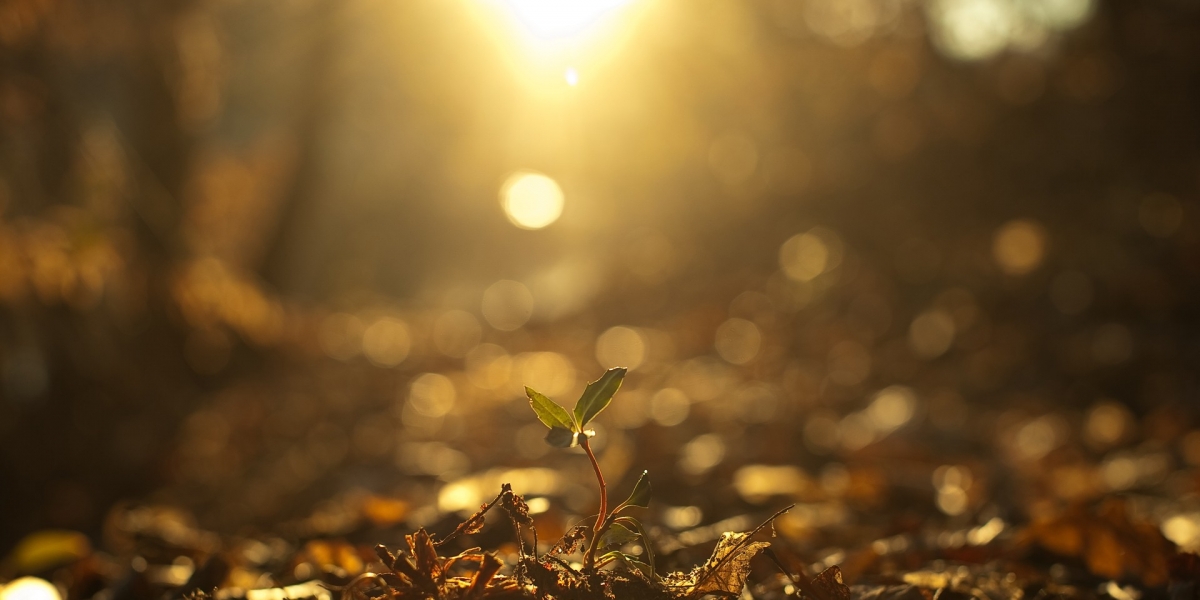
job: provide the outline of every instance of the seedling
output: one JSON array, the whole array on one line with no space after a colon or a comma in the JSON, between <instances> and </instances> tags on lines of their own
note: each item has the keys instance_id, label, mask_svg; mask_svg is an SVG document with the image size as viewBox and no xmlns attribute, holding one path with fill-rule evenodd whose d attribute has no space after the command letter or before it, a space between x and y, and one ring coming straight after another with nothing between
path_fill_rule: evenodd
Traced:
<instances>
[{"instance_id":1,"label":"seedling","mask_svg":"<svg viewBox=\"0 0 1200 600\"><path fill-rule=\"evenodd\" d=\"M583 568L588 572L615 561L637 568L652 579L656 579L653 556L644 528L636 519L622 513L632 507L648 508L651 491L648 473L644 471L627 499L609 512L606 483L595 455L590 446L590 440L595 434L594 430L586 429L587 425L611 403L612 398L619 388L627 372L626 368L608 369L599 379L588 384L571 413L546 396L528 387L524 389L539 420L550 429L545 438L550 445L561 448L580 446L589 459L597 480L599 491L599 510L584 557ZM631 542L640 538L646 553L646 563L616 550L596 556L598 550Z\"/></svg>"}]
</instances>

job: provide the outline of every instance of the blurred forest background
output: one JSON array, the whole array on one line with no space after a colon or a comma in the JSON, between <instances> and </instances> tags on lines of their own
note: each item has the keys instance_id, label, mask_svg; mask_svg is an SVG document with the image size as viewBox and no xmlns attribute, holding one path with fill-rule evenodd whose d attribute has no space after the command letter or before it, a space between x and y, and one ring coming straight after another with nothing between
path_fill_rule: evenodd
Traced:
<instances>
[{"instance_id":1,"label":"blurred forest background","mask_svg":"<svg viewBox=\"0 0 1200 600\"><path fill-rule=\"evenodd\" d=\"M780 528L819 547L840 530L879 535L900 517L958 525L1038 519L1075 502L1122 493L1183 548L1200 546L1200 302L1200 3L1192 0L610 0L558 4L533 0L172 0L168 1L4 0L0 18L0 554L36 529L73 529L96 537L119 501L175 506L212 531L346 532L360 522L426 524L492 497L501 478L536 500L538 514L586 515L595 502L586 460L548 448L522 394L526 383L568 405L607 366L628 365L631 375L598 426L597 446L613 487L648 467L656 480L655 525L679 532L789 498L803 503Z\"/></svg>"}]
</instances>

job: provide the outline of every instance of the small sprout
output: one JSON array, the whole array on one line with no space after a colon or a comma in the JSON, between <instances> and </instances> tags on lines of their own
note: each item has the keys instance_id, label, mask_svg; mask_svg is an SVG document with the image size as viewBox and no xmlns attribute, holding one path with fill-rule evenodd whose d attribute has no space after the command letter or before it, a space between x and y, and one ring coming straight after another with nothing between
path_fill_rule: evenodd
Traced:
<instances>
[{"instance_id":1,"label":"small sprout","mask_svg":"<svg viewBox=\"0 0 1200 600\"><path fill-rule=\"evenodd\" d=\"M641 569L650 577L654 577L653 558L644 529L635 519L617 514L629 507L648 507L651 491L648 473L644 470L627 500L609 513L606 483L598 463L589 443L590 438L595 436L595 431L583 428L612 403L613 397L620 387L627 372L627 368L619 367L607 370L597 381L589 382L571 414L551 399L529 387L525 388L530 404L540 421L549 428L545 440L552 446L560 448L581 447L589 458L596 476L600 494L600 508L593 528L592 537L584 556L584 569L593 570L615 560ZM632 542L640 537L646 548L650 566L620 553L607 553L598 561L595 554L599 548Z\"/></svg>"}]
</instances>

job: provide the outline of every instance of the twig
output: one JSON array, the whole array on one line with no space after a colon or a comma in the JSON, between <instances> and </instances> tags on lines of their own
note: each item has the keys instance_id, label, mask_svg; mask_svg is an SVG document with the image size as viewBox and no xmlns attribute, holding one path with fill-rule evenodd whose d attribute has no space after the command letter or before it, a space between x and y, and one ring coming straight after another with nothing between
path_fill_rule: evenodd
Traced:
<instances>
[{"instance_id":1,"label":"twig","mask_svg":"<svg viewBox=\"0 0 1200 600\"><path fill-rule=\"evenodd\" d=\"M814 585L803 573L799 573L799 580L793 577L791 573L772 549L768 547L763 551L776 565L792 583L796 590L795 594L798 598L802 598L801 593L808 595L812 600L830 600L825 594Z\"/></svg>"},{"instance_id":2,"label":"twig","mask_svg":"<svg viewBox=\"0 0 1200 600\"><path fill-rule=\"evenodd\" d=\"M489 503L483 507L469 518L461 523L457 528L446 537L440 541L434 542L434 546L440 546L453 539L468 529L479 520L500 501L504 494L503 490Z\"/></svg>"}]
</instances>

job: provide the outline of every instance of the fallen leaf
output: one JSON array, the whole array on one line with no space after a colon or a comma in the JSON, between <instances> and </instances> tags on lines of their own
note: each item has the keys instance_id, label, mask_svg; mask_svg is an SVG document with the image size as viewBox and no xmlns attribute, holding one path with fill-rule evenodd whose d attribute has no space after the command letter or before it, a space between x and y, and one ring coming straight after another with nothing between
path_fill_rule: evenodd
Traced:
<instances>
[{"instance_id":1,"label":"fallen leaf","mask_svg":"<svg viewBox=\"0 0 1200 600\"><path fill-rule=\"evenodd\" d=\"M707 562L686 574L674 573L667 577L664 582L673 598L682 599L698 598L706 594L715 594L737 596L741 594L750 571L750 562L753 557L771 544L767 542L749 542L749 534L743 533L725 532L721 537Z\"/></svg>"},{"instance_id":2,"label":"fallen leaf","mask_svg":"<svg viewBox=\"0 0 1200 600\"><path fill-rule=\"evenodd\" d=\"M835 565L827 568L811 580L811 584L821 595L824 600L850 600L851 596L850 589L844 582L842 573L839 566Z\"/></svg>"}]
</instances>

